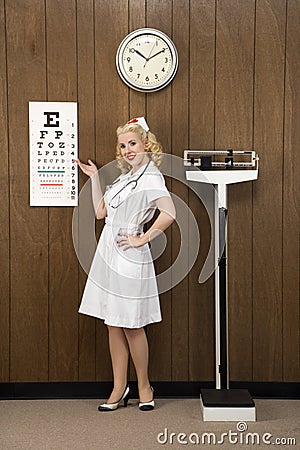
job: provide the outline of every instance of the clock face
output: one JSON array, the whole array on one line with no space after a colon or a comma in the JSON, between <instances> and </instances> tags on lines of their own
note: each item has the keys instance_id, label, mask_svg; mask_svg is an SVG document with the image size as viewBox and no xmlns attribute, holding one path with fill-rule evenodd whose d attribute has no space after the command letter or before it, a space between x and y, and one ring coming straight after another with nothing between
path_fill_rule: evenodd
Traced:
<instances>
[{"instance_id":1,"label":"clock face","mask_svg":"<svg viewBox=\"0 0 300 450\"><path fill-rule=\"evenodd\" d=\"M123 81L132 88L144 92L151 92L161 89L171 82L176 73L178 65L178 58L176 48L172 41L163 33L157 30L148 28L144 28L131 33L123 40L118 49L116 61L118 72Z\"/></svg>"}]
</instances>

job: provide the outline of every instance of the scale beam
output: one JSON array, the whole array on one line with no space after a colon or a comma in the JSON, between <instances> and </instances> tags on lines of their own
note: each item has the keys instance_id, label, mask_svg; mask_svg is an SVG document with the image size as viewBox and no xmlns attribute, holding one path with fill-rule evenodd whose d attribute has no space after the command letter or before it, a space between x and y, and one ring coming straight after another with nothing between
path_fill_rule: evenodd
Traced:
<instances>
[{"instance_id":1,"label":"scale beam","mask_svg":"<svg viewBox=\"0 0 300 450\"><path fill-rule=\"evenodd\" d=\"M184 150L184 165L192 169L186 171L186 176L187 180L217 185L220 184L231 184L248 181L252 181L258 178L258 164L259 158L255 151L250 151L216 150L212 151L200 150ZM225 157L225 161L214 161L212 160L220 156ZM236 161L236 158L241 158L248 159L248 161ZM230 162L226 162L229 158Z\"/></svg>"},{"instance_id":2,"label":"scale beam","mask_svg":"<svg viewBox=\"0 0 300 450\"><path fill-rule=\"evenodd\" d=\"M258 169L258 162L259 158L255 151L229 150L184 150L184 166L193 166L198 167L202 170L211 170L212 168L232 170L232 169L247 168L254 168ZM224 161L217 161L215 160L217 156L225 157ZM248 158L248 161L241 160L237 161L237 157L241 157L238 159Z\"/></svg>"}]
</instances>

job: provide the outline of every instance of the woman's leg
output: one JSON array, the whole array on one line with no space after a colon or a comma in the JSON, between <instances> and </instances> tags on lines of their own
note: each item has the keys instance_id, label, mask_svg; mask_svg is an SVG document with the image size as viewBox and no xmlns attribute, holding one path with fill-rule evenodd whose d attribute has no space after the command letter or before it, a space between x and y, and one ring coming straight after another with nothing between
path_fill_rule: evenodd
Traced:
<instances>
[{"instance_id":1,"label":"woman's leg","mask_svg":"<svg viewBox=\"0 0 300 450\"><path fill-rule=\"evenodd\" d=\"M132 329L124 328L124 332L126 336L128 343L131 355L136 371L138 381L139 397L141 402L146 402L151 401L153 395L150 386L148 375L148 367L149 353L147 337L144 328Z\"/></svg>"},{"instance_id":2,"label":"woman's leg","mask_svg":"<svg viewBox=\"0 0 300 450\"><path fill-rule=\"evenodd\" d=\"M124 391L127 384L127 376L128 362L129 352L127 340L125 336L123 328L111 326L108 326L109 336L109 346L110 352L113 371L114 383L114 387L110 397L107 401L107 403L114 403L118 401L121 397Z\"/></svg>"}]
</instances>

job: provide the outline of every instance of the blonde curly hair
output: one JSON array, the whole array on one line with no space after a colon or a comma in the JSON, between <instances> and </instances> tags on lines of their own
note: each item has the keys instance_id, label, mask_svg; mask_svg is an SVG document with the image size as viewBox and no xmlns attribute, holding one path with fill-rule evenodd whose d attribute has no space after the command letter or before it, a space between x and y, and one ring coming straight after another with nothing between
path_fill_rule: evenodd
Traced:
<instances>
[{"instance_id":1,"label":"blonde curly hair","mask_svg":"<svg viewBox=\"0 0 300 450\"><path fill-rule=\"evenodd\" d=\"M132 132L137 133L142 141L146 141L146 152L149 152L149 159L153 161L155 165L159 168L162 159L162 155L163 151L162 146L157 140L155 135L151 131L146 132L139 124L134 123L128 124L126 124L117 128L117 138L121 134ZM129 172L132 168L130 164L125 161L121 153L118 143L117 142L116 151L116 156L117 164L123 174Z\"/></svg>"}]
</instances>

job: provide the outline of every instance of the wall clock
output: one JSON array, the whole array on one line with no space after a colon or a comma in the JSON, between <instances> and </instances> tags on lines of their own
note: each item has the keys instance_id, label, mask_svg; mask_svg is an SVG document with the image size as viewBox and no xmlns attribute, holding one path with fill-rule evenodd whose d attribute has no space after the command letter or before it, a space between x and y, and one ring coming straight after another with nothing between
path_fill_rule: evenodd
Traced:
<instances>
[{"instance_id":1,"label":"wall clock","mask_svg":"<svg viewBox=\"0 0 300 450\"><path fill-rule=\"evenodd\" d=\"M176 47L170 38L165 34L158 30L150 28L143 28L134 31L126 36L119 46L116 57L116 64L118 72L121 78L130 88L143 92L153 92L161 89L167 86L173 79L176 73L178 65L178 55Z\"/></svg>"}]
</instances>

